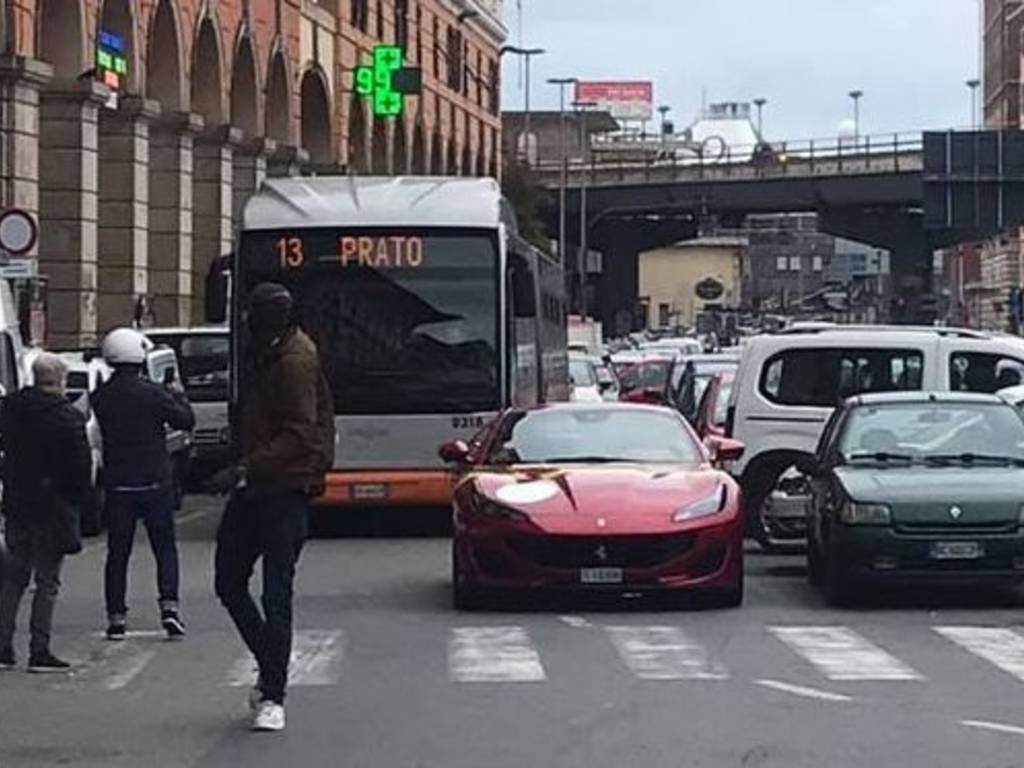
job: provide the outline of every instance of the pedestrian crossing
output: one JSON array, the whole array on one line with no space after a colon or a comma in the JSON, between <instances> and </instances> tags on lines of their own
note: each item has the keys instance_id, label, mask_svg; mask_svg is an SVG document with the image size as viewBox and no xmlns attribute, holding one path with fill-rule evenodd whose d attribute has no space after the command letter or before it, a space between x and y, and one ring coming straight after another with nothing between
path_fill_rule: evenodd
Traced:
<instances>
[{"instance_id":1,"label":"pedestrian crossing","mask_svg":"<svg viewBox=\"0 0 1024 768\"><path fill-rule=\"evenodd\" d=\"M738 645L716 628L717 643L699 622L649 625L611 624L583 620L567 625L553 619L523 624L483 624L436 628L432 637L445 650L430 651L421 634L409 640L409 654L394 658L394 668L372 670L359 657L360 643L373 649L375 637L344 629L297 630L294 636L290 672L291 687L322 687L344 685L348 675L399 674L403 662L423 666L425 654L439 654L446 664L447 680L454 685L542 684L561 680L566 658L578 655L601 660L597 669L651 683L713 683L739 681L829 701L844 701L850 689L828 692L814 687L826 682L853 684L903 684L938 683L950 665L950 653L962 657L960 668L1003 675L1013 685L1024 683L1024 629L959 625L915 626L887 636L881 628L858 629L839 625L793 625L741 626ZM125 643L110 644L92 636L88 647L70 656L77 661L73 675L54 684L60 690L80 688L116 693L157 681L170 685L187 673L228 689L253 685L256 675L254 662L228 631L194 633L185 643L169 643L147 635L132 637ZM914 653L923 653L922 665L915 664Z\"/></svg>"}]
</instances>

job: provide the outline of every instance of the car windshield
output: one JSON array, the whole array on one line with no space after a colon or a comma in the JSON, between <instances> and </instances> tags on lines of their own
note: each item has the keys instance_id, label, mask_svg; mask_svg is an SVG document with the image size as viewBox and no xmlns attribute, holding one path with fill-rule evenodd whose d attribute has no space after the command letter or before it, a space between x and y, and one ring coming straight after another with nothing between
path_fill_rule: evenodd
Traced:
<instances>
[{"instance_id":1,"label":"car windshield","mask_svg":"<svg viewBox=\"0 0 1024 768\"><path fill-rule=\"evenodd\" d=\"M506 420L495 444L491 459L495 464L621 462L697 464L703 459L699 447L678 417L668 412L614 407L589 409L563 408L519 413Z\"/></svg>"},{"instance_id":2,"label":"car windshield","mask_svg":"<svg viewBox=\"0 0 1024 768\"><path fill-rule=\"evenodd\" d=\"M989 459L1004 461L1024 461L1024 421L1018 411L1008 404L989 403L938 402L930 403L867 405L855 408L847 420L839 440L839 451L846 462L905 461L981 461Z\"/></svg>"},{"instance_id":3,"label":"car windshield","mask_svg":"<svg viewBox=\"0 0 1024 768\"><path fill-rule=\"evenodd\" d=\"M192 402L222 402L228 399L230 339L227 333L173 333L159 332L150 334L150 338L159 345L165 345L174 350L178 359L186 393Z\"/></svg>"},{"instance_id":4,"label":"car windshield","mask_svg":"<svg viewBox=\"0 0 1024 768\"><path fill-rule=\"evenodd\" d=\"M597 383L594 368L587 360L570 360L569 367L570 378L572 385L579 387L588 387L593 386Z\"/></svg>"},{"instance_id":5,"label":"car windshield","mask_svg":"<svg viewBox=\"0 0 1024 768\"><path fill-rule=\"evenodd\" d=\"M620 378L624 390L636 389L664 389L666 385L672 367L669 361L656 360L643 362L627 367L621 372Z\"/></svg>"}]
</instances>

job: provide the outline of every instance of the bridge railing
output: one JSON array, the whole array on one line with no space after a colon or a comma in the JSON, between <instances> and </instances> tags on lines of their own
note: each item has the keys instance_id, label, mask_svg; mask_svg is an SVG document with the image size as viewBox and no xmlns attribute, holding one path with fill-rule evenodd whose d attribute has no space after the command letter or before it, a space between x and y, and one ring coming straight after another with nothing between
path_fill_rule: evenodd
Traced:
<instances>
[{"instance_id":1,"label":"bridge railing","mask_svg":"<svg viewBox=\"0 0 1024 768\"><path fill-rule=\"evenodd\" d=\"M793 176L858 175L921 170L924 138L921 133L892 133L841 139L837 138L763 143L756 145L730 145L706 140L700 144L678 142L622 141L607 139L591 142L589 159L574 158L567 163L572 186L579 184L585 173L589 182L597 185L635 182L689 180L741 180ZM556 183L561 164L557 159L546 159L534 167L547 181Z\"/></svg>"}]
</instances>

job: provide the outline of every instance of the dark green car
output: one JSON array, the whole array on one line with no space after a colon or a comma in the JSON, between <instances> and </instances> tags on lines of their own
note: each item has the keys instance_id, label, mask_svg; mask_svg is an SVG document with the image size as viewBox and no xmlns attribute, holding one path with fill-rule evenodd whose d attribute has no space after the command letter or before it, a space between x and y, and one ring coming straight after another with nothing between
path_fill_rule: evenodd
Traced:
<instances>
[{"instance_id":1,"label":"dark green car","mask_svg":"<svg viewBox=\"0 0 1024 768\"><path fill-rule=\"evenodd\" d=\"M826 428L814 459L801 462L798 468L811 478L812 498L808 512L808 572L811 582L821 586L829 603L841 604L862 594L866 582L899 581L965 581L1024 582L1024 418L1016 408L998 396L955 393L886 393L855 397L836 410Z\"/></svg>"}]
</instances>

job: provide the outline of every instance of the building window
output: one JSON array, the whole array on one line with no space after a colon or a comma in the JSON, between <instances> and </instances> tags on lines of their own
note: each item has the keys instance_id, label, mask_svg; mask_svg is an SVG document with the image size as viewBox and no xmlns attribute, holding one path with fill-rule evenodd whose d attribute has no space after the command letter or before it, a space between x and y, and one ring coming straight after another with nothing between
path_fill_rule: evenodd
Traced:
<instances>
[{"instance_id":1,"label":"building window","mask_svg":"<svg viewBox=\"0 0 1024 768\"><path fill-rule=\"evenodd\" d=\"M823 258L820 256L814 256L812 260L812 268L814 272L822 272L823 268Z\"/></svg>"},{"instance_id":2,"label":"building window","mask_svg":"<svg viewBox=\"0 0 1024 768\"><path fill-rule=\"evenodd\" d=\"M384 42L384 35L385 31L384 26L384 18L382 2L378 0L376 7L376 33L378 41Z\"/></svg>"},{"instance_id":3,"label":"building window","mask_svg":"<svg viewBox=\"0 0 1024 768\"><path fill-rule=\"evenodd\" d=\"M368 32L369 12L369 0L351 0L351 22L352 26L364 32Z\"/></svg>"},{"instance_id":4,"label":"building window","mask_svg":"<svg viewBox=\"0 0 1024 768\"><path fill-rule=\"evenodd\" d=\"M788 267L788 258L784 256L778 256L776 262L776 267L777 271L782 272L787 271Z\"/></svg>"},{"instance_id":5,"label":"building window","mask_svg":"<svg viewBox=\"0 0 1024 768\"><path fill-rule=\"evenodd\" d=\"M446 49L448 69L447 84L453 91L462 92L463 88L463 41L461 32L449 26L447 30Z\"/></svg>"},{"instance_id":6,"label":"building window","mask_svg":"<svg viewBox=\"0 0 1024 768\"><path fill-rule=\"evenodd\" d=\"M394 11L394 16L396 43L405 53L408 50L409 36L408 0L395 0Z\"/></svg>"},{"instance_id":7,"label":"building window","mask_svg":"<svg viewBox=\"0 0 1024 768\"><path fill-rule=\"evenodd\" d=\"M484 105L483 74L484 70L483 61L483 53L478 49L476 59L476 70L474 78L476 87L476 104L481 107Z\"/></svg>"},{"instance_id":8,"label":"building window","mask_svg":"<svg viewBox=\"0 0 1024 768\"><path fill-rule=\"evenodd\" d=\"M801 257L797 256L790 256L790 271L797 272L801 271Z\"/></svg>"},{"instance_id":9,"label":"building window","mask_svg":"<svg viewBox=\"0 0 1024 768\"><path fill-rule=\"evenodd\" d=\"M468 98L470 86L470 78L472 74L469 64L470 60L470 46L468 42L465 42L463 48L462 67L463 71L462 88L463 95Z\"/></svg>"},{"instance_id":10,"label":"building window","mask_svg":"<svg viewBox=\"0 0 1024 768\"><path fill-rule=\"evenodd\" d=\"M439 23L435 14L432 25L433 41L433 68L435 78L439 83L441 79L440 62Z\"/></svg>"},{"instance_id":11,"label":"building window","mask_svg":"<svg viewBox=\"0 0 1024 768\"><path fill-rule=\"evenodd\" d=\"M661 328L667 328L670 324L670 304L666 303L659 303L658 308L658 326Z\"/></svg>"},{"instance_id":12,"label":"building window","mask_svg":"<svg viewBox=\"0 0 1024 768\"><path fill-rule=\"evenodd\" d=\"M422 8L417 3L416 8L416 65L422 67L423 63L423 28L422 24L423 20L423 15Z\"/></svg>"},{"instance_id":13,"label":"building window","mask_svg":"<svg viewBox=\"0 0 1024 768\"><path fill-rule=\"evenodd\" d=\"M499 114L500 94L500 70L496 61L491 60L489 64L489 89L490 113L496 116Z\"/></svg>"}]
</instances>

